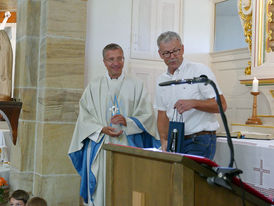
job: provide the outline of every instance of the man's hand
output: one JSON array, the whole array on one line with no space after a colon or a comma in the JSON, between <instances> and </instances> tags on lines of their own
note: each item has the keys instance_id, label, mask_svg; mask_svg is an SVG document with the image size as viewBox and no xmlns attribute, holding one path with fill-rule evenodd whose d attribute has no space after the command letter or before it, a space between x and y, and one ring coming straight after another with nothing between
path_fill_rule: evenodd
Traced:
<instances>
[{"instance_id":1,"label":"man's hand","mask_svg":"<svg viewBox=\"0 0 274 206\"><path fill-rule=\"evenodd\" d=\"M102 132L103 133L112 137L117 137L119 136L124 132L121 130L117 132L115 128L108 126L107 127L103 127Z\"/></svg>"},{"instance_id":2,"label":"man's hand","mask_svg":"<svg viewBox=\"0 0 274 206\"><path fill-rule=\"evenodd\" d=\"M197 100L181 100L183 99L179 100L175 103L174 108L178 110L177 111L181 114L186 111L191 110L189 109L195 108Z\"/></svg>"},{"instance_id":3,"label":"man's hand","mask_svg":"<svg viewBox=\"0 0 274 206\"><path fill-rule=\"evenodd\" d=\"M114 115L111 119L111 123L114 124L120 124L124 126L127 126L126 120L122 115L118 114L119 115Z\"/></svg>"},{"instance_id":4,"label":"man's hand","mask_svg":"<svg viewBox=\"0 0 274 206\"><path fill-rule=\"evenodd\" d=\"M169 126L169 120L166 114L166 111L162 111L158 110L157 125L160 137L162 151L166 151L167 147L168 134Z\"/></svg>"}]
</instances>

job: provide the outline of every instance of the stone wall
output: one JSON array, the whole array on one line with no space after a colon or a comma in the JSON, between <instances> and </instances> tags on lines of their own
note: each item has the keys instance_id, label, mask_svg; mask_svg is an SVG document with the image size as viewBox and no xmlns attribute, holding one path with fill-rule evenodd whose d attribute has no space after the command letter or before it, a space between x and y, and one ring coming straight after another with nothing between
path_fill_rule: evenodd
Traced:
<instances>
[{"instance_id":1,"label":"stone wall","mask_svg":"<svg viewBox=\"0 0 274 206\"><path fill-rule=\"evenodd\" d=\"M78 112L78 102L83 91L84 83L84 67L86 22L86 0L17 0L17 40L15 78L15 97L23 102L19 123L17 145L12 148L11 163L12 168L10 180L11 189L24 189L33 195L45 198L51 206L69 205L74 206L79 205L79 177L76 173L69 159L67 154L73 131Z\"/></svg>"},{"instance_id":2,"label":"stone wall","mask_svg":"<svg viewBox=\"0 0 274 206\"><path fill-rule=\"evenodd\" d=\"M12 11L16 11L17 5L17 0L0 0L0 11L5 11L7 10Z\"/></svg>"}]
</instances>

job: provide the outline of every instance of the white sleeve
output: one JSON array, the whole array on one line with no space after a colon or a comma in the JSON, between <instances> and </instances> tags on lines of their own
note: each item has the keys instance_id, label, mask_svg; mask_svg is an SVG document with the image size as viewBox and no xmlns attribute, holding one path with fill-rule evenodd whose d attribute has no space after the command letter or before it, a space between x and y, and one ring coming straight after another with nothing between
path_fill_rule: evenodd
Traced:
<instances>
[{"instance_id":1,"label":"white sleeve","mask_svg":"<svg viewBox=\"0 0 274 206\"><path fill-rule=\"evenodd\" d=\"M212 86L208 84L208 85L203 84L199 84L199 87L202 94L205 98L212 98L216 97L216 94ZM201 72L202 74L207 76L208 78L209 79L213 81L215 83L218 90L219 94L222 94L222 91L221 91L219 86L218 86L216 78L212 71L208 68L209 67L204 66Z\"/></svg>"},{"instance_id":2,"label":"white sleeve","mask_svg":"<svg viewBox=\"0 0 274 206\"><path fill-rule=\"evenodd\" d=\"M125 126L122 126L123 131L127 134L125 135L129 135L141 133L143 132L136 124L133 120L127 117L126 120L127 124L126 128Z\"/></svg>"},{"instance_id":3,"label":"white sleeve","mask_svg":"<svg viewBox=\"0 0 274 206\"><path fill-rule=\"evenodd\" d=\"M156 86L155 92L154 105L154 109L164 111L168 110L167 109L167 108L163 101L163 97L162 94L163 96L162 88L158 85L160 81L158 79Z\"/></svg>"},{"instance_id":4,"label":"white sleeve","mask_svg":"<svg viewBox=\"0 0 274 206\"><path fill-rule=\"evenodd\" d=\"M102 130L101 128L100 130L98 130L95 132L89 135L88 137L90 140L94 140L93 141L98 143L99 141L99 136Z\"/></svg>"}]
</instances>

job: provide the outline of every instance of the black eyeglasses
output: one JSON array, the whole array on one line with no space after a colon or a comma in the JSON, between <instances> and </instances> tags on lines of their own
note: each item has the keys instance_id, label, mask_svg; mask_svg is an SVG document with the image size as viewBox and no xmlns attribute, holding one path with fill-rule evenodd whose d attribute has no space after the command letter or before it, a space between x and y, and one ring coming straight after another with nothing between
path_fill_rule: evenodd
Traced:
<instances>
[{"instance_id":1,"label":"black eyeglasses","mask_svg":"<svg viewBox=\"0 0 274 206\"><path fill-rule=\"evenodd\" d=\"M176 56L180 53L181 49L175 49L177 50L163 52L162 54L165 58L169 58L171 55L172 54Z\"/></svg>"}]
</instances>

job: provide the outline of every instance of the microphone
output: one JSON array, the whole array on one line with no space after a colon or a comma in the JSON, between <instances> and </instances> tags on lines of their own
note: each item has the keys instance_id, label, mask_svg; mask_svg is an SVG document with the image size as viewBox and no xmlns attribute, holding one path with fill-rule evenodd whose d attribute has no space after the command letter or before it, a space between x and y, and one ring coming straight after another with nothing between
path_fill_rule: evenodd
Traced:
<instances>
[{"instance_id":1,"label":"microphone","mask_svg":"<svg viewBox=\"0 0 274 206\"><path fill-rule=\"evenodd\" d=\"M159 82L159 86L168 86L172 85L181 84L187 83L186 80L183 80L179 79L177 80L173 80L160 83Z\"/></svg>"},{"instance_id":2,"label":"microphone","mask_svg":"<svg viewBox=\"0 0 274 206\"><path fill-rule=\"evenodd\" d=\"M177 144L178 134L178 130L175 128L174 128L171 134L171 146L170 151L172 152L176 152L177 148Z\"/></svg>"},{"instance_id":3,"label":"microphone","mask_svg":"<svg viewBox=\"0 0 274 206\"><path fill-rule=\"evenodd\" d=\"M208 77L206 75L202 75L199 77L195 77L192 79L180 79L168 81L159 83L159 86L167 86L179 84L188 84L201 83L206 82L208 81Z\"/></svg>"}]
</instances>

